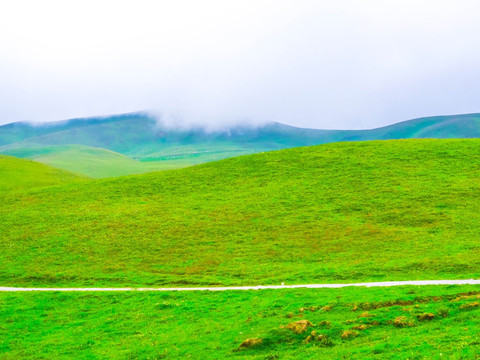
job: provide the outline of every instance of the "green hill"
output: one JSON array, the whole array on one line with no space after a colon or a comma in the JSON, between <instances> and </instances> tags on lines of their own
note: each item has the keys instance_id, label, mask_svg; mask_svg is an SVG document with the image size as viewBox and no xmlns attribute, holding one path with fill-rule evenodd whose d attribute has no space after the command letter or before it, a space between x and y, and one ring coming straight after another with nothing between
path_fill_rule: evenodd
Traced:
<instances>
[{"instance_id":1,"label":"green hill","mask_svg":"<svg viewBox=\"0 0 480 360\"><path fill-rule=\"evenodd\" d=\"M464 115L438 116L421 118L402 122L385 127L369 130L363 130L353 133L349 136L344 137L343 140L371 140L380 139L384 140L389 139L426 138L436 138L440 139L457 138L480 138L480 114L466 114Z\"/></svg>"},{"instance_id":2,"label":"green hill","mask_svg":"<svg viewBox=\"0 0 480 360\"><path fill-rule=\"evenodd\" d=\"M476 239L480 229L480 165L480 140L414 140L371 142L348 142L285 150L238 157L178 170L68 184L60 187L33 190L21 195L1 194L0 227L2 252L0 256L0 283L5 285L110 286L228 284L255 284L325 282L479 277L480 245Z\"/></svg>"},{"instance_id":3,"label":"green hill","mask_svg":"<svg viewBox=\"0 0 480 360\"><path fill-rule=\"evenodd\" d=\"M75 181L75 175L32 161L0 156L0 285L5 286L167 286L346 282L479 277L480 249L477 239L480 228L480 139L463 140L407 140L337 143L243 156L177 170L98 180ZM474 358L479 351L480 293L477 286L400 286L385 288L299 289L210 292L49 292L0 292L0 357L8 359L29 358L146 358L361 359ZM69 162L76 151L107 159L102 165L121 160L121 155L100 149L59 145L52 150L44 146L39 157L56 159L62 153ZM301 319L311 322L305 332L293 332L288 325ZM262 344L251 348L238 348L248 338L262 338Z\"/></svg>"},{"instance_id":4,"label":"green hill","mask_svg":"<svg viewBox=\"0 0 480 360\"><path fill-rule=\"evenodd\" d=\"M82 179L82 177L69 172L62 170L33 161L29 160L15 158L10 156L0 155L0 189L4 194L13 191L23 191L31 188L57 185L67 183L76 180Z\"/></svg>"},{"instance_id":5,"label":"green hill","mask_svg":"<svg viewBox=\"0 0 480 360\"><path fill-rule=\"evenodd\" d=\"M139 113L97 118L79 119L36 125L25 123L14 123L0 126L0 153L40 160L45 152L49 152L49 159L54 157L53 152L58 151L62 153L57 156L63 160L51 163L93 176L106 176L144 172L152 170L180 167L241 155L288 148L342 141L376 140L418 138L480 138L480 114L474 114L430 117L411 120L378 129L353 131L304 129L272 122L256 127L236 127L223 131L210 132L200 128L193 128L189 130L177 130L161 126L151 116ZM143 162L158 161L158 164L141 165L133 162L124 165L124 161L114 161L108 166L112 171L92 169L99 164L106 165L104 153L94 154L90 151L73 153L70 162L65 156L65 146L80 145L109 150ZM78 161L86 165L77 167ZM82 172L82 168L87 168L87 172Z\"/></svg>"},{"instance_id":6,"label":"green hill","mask_svg":"<svg viewBox=\"0 0 480 360\"><path fill-rule=\"evenodd\" d=\"M181 160L150 161L146 162L138 161L121 154L109 150L81 145L60 145L58 146L52 146L21 148L11 150L6 152L10 155L22 158L27 158L62 169L85 175L92 178L101 178L143 173L161 170L184 167L192 164Z\"/></svg>"}]
</instances>

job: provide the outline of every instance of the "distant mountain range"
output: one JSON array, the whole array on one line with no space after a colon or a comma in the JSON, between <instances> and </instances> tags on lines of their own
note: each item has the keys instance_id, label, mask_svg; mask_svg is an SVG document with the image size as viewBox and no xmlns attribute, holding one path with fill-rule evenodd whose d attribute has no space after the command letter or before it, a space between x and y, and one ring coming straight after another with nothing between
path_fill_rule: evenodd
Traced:
<instances>
[{"instance_id":1,"label":"distant mountain range","mask_svg":"<svg viewBox=\"0 0 480 360\"><path fill-rule=\"evenodd\" d=\"M167 168L180 167L240 155L296 147L343 141L382 140L416 138L480 138L480 114L472 114L428 117L411 120L384 127L368 130L323 130L299 128L273 122L257 127L247 127L239 126L223 131L209 132L203 129L178 130L162 127L153 117L140 113L113 116L79 119L39 124L20 122L0 126L0 153L23 158L27 158L90 176L101 177L143 172ZM133 159L142 162L149 162L148 166L133 164ZM100 167L104 167L102 172L95 171ZM83 158L83 154L88 154L88 160ZM83 164L81 168L77 167L79 163Z\"/></svg>"}]
</instances>

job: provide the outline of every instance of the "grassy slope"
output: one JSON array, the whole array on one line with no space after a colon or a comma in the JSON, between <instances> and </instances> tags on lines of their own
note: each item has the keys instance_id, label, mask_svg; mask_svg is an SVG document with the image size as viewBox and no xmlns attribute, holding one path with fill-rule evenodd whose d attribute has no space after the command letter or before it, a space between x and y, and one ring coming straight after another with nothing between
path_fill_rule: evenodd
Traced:
<instances>
[{"instance_id":1,"label":"grassy slope","mask_svg":"<svg viewBox=\"0 0 480 360\"><path fill-rule=\"evenodd\" d=\"M257 134L255 130L249 130L242 134L239 142L237 134L230 135L225 132L219 133L208 133L199 129L187 131L163 130L157 128L154 120L140 115L134 116L122 116L104 119L76 120L45 126L33 127L20 123L7 125L0 128L0 152L7 155L32 159L96 178L149 172L155 170L161 170L184 167L231 157L285 147L284 142L292 142L291 146L297 145L298 138L290 139L291 135L271 134ZM122 153L115 156L111 151ZM306 144L303 140L300 144Z\"/></svg>"},{"instance_id":2,"label":"grassy slope","mask_svg":"<svg viewBox=\"0 0 480 360\"><path fill-rule=\"evenodd\" d=\"M139 114L124 114L126 115L91 118L77 119L73 119L62 121L52 122L41 124L33 124L26 122L16 122L0 126L0 145L6 145L15 143L27 139L57 133L65 134L64 132L76 129L79 130L85 127L89 127L91 131L97 125L103 126L103 125L111 123L116 123L120 121L131 119L142 119L146 117ZM90 132L95 133L95 131Z\"/></svg>"},{"instance_id":3,"label":"grassy slope","mask_svg":"<svg viewBox=\"0 0 480 360\"><path fill-rule=\"evenodd\" d=\"M361 288L235 292L166 293L0 293L0 355L2 359L36 358L75 359L184 359L327 359L474 359L480 351L480 314L478 287L469 286L433 287ZM316 326L298 336L282 326L302 319L310 320ZM239 345L243 340L254 337L263 339L263 346L237 351ZM312 330L331 339L329 347L318 341L303 343ZM396 327L392 321L401 316L406 316L407 327ZM435 316L431 321L421 321L418 316L429 312ZM342 339L341 335L348 330L353 331L357 337ZM354 329L360 325L366 325L364 330ZM331 306L329 311L322 310L326 306Z\"/></svg>"},{"instance_id":4,"label":"grassy slope","mask_svg":"<svg viewBox=\"0 0 480 360\"><path fill-rule=\"evenodd\" d=\"M422 138L476 138L480 137L480 114L466 114L462 115L438 116L415 119L372 130L364 131L361 140L372 140L372 134L375 138L382 139Z\"/></svg>"},{"instance_id":5,"label":"grassy slope","mask_svg":"<svg viewBox=\"0 0 480 360\"><path fill-rule=\"evenodd\" d=\"M67 185L53 189L36 190L22 196L0 195L0 230L2 251L0 255L0 283L7 285L71 286L94 285L167 285L341 282L376 280L478 277L480 260L477 236L480 230L480 182L480 140L409 140L398 141L333 144L239 157L179 170Z\"/></svg>"},{"instance_id":6,"label":"grassy slope","mask_svg":"<svg viewBox=\"0 0 480 360\"><path fill-rule=\"evenodd\" d=\"M150 161L169 160L159 165L168 168L191 165L240 155L287 148L350 140L370 140L410 138L471 138L480 137L480 114L473 114L429 117L411 120L376 129L351 131L302 129L276 123L270 123L257 127L236 127L225 131L207 132L199 128L184 130L169 129L159 126L155 120L144 114L126 114L102 118L78 119L35 126L25 123L17 123L0 126L0 153L16 156L27 156L33 159L37 156L41 156L46 147L62 152L65 145L80 144L91 147L102 148L117 152L132 158ZM112 171L107 176L118 174L137 173L142 169L149 170L153 165L132 165L122 167L123 162L109 164ZM91 155L86 151L84 162L94 163L100 159L91 160ZM81 159L82 153L77 153L74 159ZM86 174L91 174L89 168ZM103 169L98 170L101 174ZM63 154L57 156L62 158Z\"/></svg>"},{"instance_id":7,"label":"grassy slope","mask_svg":"<svg viewBox=\"0 0 480 360\"><path fill-rule=\"evenodd\" d=\"M146 158L185 155L190 155L196 152L212 151L229 153L223 157L235 155L238 150L248 151L252 152L257 146L261 149L270 149L272 144L256 146L255 143L264 141L258 138L255 130L247 130L248 134L242 133L246 144L238 144L235 140L237 136L231 136L227 132L215 133L208 133L200 129L194 129L186 131L178 130L168 130L157 127L155 120L141 116L127 116L117 118L115 122L107 119L103 122L96 121L91 123L83 124L79 121L75 121L69 126L63 125L55 132L55 125L49 125L52 132L42 133L38 136L33 136L16 142L6 143L0 147L0 152L5 153L17 149L40 148L44 146L53 146L77 144L94 147L105 148L135 158ZM0 127L0 139L5 130ZM273 144L274 149L282 148ZM275 143L275 139L269 140ZM7 137L4 141L9 141Z\"/></svg>"},{"instance_id":8,"label":"grassy slope","mask_svg":"<svg viewBox=\"0 0 480 360\"><path fill-rule=\"evenodd\" d=\"M4 154L11 156L30 159L62 169L93 178L102 178L145 173L155 171L181 168L197 164L218 160L235 155L245 155L253 152L226 148L222 146L218 148L206 146L202 149L198 144L190 147L186 146L181 148L171 147L151 154L140 160L131 158L116 152L104 149L81 145L64 145L23 147L4 150Z\"/></svg>"},{"instance_id":9,"label":"grassy slope","mask_svg":"<svg viewBox=\"0 0 480 360\"><path fill-rule=\"evenodd\" d=\"M192 164L181 160L152 161L144 162L132 159L124 155L108 150L80 145L67 145L63 146L53 146L37 148L22 148L9 151L7 153L14 156L30 158L39 162L94 178L101 178L143 173L161 170L184 167Z\"/></svg>"},{"instance_id":10,"label":"grassy slope","mask_svg":"<svg viewBox=\"0 0 480 360\"><path fill-rule=\"evenodd\" d=\"M15 191L16 192L23 191L31 188L49 186L62 184L83 178L67 171L55 168L29 160L15 158L10 156L0 155L0 188L3 193Z\"/></svg>"}]
</instances>

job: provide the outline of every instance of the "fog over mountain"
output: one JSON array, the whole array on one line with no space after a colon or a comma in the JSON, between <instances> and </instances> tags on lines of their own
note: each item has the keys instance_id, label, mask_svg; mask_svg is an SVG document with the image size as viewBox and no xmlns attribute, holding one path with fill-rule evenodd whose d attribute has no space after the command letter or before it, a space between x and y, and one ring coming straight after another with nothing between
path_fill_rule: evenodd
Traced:
<instances>
[{"instance_id":1,"label":"fog over mountain","mask_svg":"<svg viewBox=\"0 0 480 360\"><path fill-rule=\"evenodd\" d=\"M480 48L478 44L480 3L473 1L382 1L378 0L302 1L138 1L134 2L100 1L65 2L48 0L40 2L21 0L2 5L0 20L0 124L21 121L41 122L140 111L155 113L166 123L187 127L200 124L209 128L223 128L240 123L258 124L274 121L301 127L329 129L356 129L373 128L423 116L474 113L480 110L478 95L480 91Z\"/></svg>"}]
</instances>

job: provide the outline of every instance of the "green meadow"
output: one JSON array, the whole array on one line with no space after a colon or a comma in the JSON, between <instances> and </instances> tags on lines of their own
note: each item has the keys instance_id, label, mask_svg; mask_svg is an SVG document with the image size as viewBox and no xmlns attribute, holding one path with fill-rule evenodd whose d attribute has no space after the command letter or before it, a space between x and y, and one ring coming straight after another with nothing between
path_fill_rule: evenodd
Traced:
<instances>
[{"instance_id":1,"label":"green meadow","mask_svg":"<svg viewBox=\"0 0 480 360\"><path fill-rule=\"evenodd\" d=\"M111 116L87 118L37 124L22 122L12 123L0 126L0 154L7 155L34 160L89 177L98 178L111 177L184 167L247 154L343 141L356 141L425 138L480 138L480 114L465 114L445 116L437 116L414 119L370 130L326 130L299 128L275 122L269 122L252 126L234 126L228 129L207 129L200 127L175 127L167 126L154 117L145 113L133 113Z\"/></svg>"},{"instance_id":2,"label":"green meadow","mask_svg":"<svg viewBox=\"0 0 480 360\"><path fill-rule=\"evenodd\" d=\"M146 173L155 171L175 169L218 160L231 156L248 154L253 151L229 149L227 145L208 150L198 146L193 147L185 146L181 148L171 147L150 154L141 158L133 158L110 150L82 145L58 145L54 146L39 146L21 148L3 151L7 155L29 159L77 174L84 177L95 178L104 178Z\"/></svg>"},{"instance_id":3,"label":"green meadow","mask_svg":"<svg viewBox=\"0 0 480 360\"><path fill-rule=\"evenodd\" d=\"M35 161L53 166L54 167L93 178L103 178L142 173L184 167L192 164L181 160L173 161L154 161L142 162L112 151L100 148L96 148L80 145L65 145L63 146L54 146L39 148L28 148L10 152L15 156L27 157Z\"/></svg>"},{"instance_id":4,"label":"green meadow","mask_svg":"<svg viewBox=\"0 0 480 360\"><path fill-rule=\"evenodd\" d=\"M39 163L28 159L20 159L13 157L4 155L0 155L0 188L2 195L19 192L27 191L32 188L41 187L45 187L64 184L74 181L85 179L84 176L74 174L70 172Z\"/></svg>"},{"instance_id":5,"label":"green meadow","mask_svg":"<svg viewBox=\"0 0 480 360\"><path fill-rule=\"evenodd\" d=\"M233 359L475 359L480 352L480 293L477 286L436 286L377 288L312 289L173 293L0 293L0 355L2 359L30 358L37 359ZM246 339L256 339L258 345L250 347L239 347ZM310 322L305 328L288 325L303 320Z\"/></svg>"},{"instance_id":6,"label":"green meadow","mask_svg":"<svg viewBox=\"0 0 480 360\"><path fill-rule=\"evenodd\" d=\"M101 179L92 179L33 161L5 156L0 156L0 286L75 287L162 287L359 282L364 281L479 278L480 259L480 201L480 139L463 140L406 140L336 143L241 156L180 169ZM402 286L387 288L298 289L213 292L46 292L0 293L0 358L5 359L106 359L227 359L473 359L480 353L480 291L477 286ZM119 154L73 146L64 148L66 158L81 150L108 161L135 161ZM59 162L57 147L51 158ZM50 157L47 147L42 159Z\"/></svg>"},{"instance_id":7,"label":"green meadow","mask_svg":"<svg viewBox=\"0 0 480 360\"><path fill-rule=\"evenodd\" d=\"M471 278L480 276L480 245L477 240L480 229L480 140L404 140L329 144L242 156L183 169L132 176L69 183L50 187L36 188L17 194L1 193L0 226L0 280L6 286L168 286L324 283L394 280Z\"/></svg>"}]
</instances>

